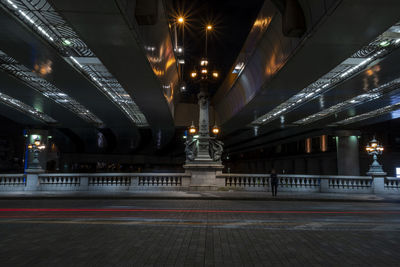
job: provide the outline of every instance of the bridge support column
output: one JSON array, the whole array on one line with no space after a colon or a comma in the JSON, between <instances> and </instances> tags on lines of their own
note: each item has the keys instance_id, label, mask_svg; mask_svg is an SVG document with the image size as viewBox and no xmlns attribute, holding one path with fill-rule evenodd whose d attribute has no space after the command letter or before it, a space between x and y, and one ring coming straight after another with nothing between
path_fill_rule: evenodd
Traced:
<instances>
[{"instance_id":1,"label":"bridge support column","mask_svg":"<svg viewBox=\"0 0 400 267\"><path fill-rule=\"evenodd\" d=\"M343 175L358 176L360 175L359 158L359 150L358 135L361 134L357 131L348 131L343 130L343 131L336 131L337 161L338 175Z\"/></svg>"}]
</instances>

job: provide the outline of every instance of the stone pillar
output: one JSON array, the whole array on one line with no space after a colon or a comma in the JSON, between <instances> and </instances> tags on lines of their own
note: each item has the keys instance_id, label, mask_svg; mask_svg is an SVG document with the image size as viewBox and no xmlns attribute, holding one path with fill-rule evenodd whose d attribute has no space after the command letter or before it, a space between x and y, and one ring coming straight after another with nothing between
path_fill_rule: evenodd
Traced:
<instances>
[{"instance_id":1,"label":"stone pillar","mask_svg":"<svg viewBox=\"0 0 400 267\"><path fill-rule=\"evenodd\" d=\"M79 191L88 191L89 189L89 178L87 177L80 177L80 184Z\"/></svg>"},{"instance_id":2,"label":"stone pillar","mask_svg":"<svg viewBox=\"0 0 400 267\"><path fill-rule=\"evenodd\" d=\"M376 194L380 194L384 193L384 186L385 174L381 174L383 175L372 175L373 181L373 192Z\"/></svg>"},{"instance_id":3,"label":"stone pillar","mask_svg":"<svg viewBox=\"0 0 400 267\"><path fill-rule=\"evenodd\" d=\"M323 193L328 192L329 190L329 181L328 179L330 178L322 178L320 181L320 192Z\"/></svg>"},{"instance_id":4,"label":"stone pillar","mask_svg":"<svg viewBox=\"0 0 400 267\"><path fill-rule=\"evenodd\" d=\"M39 183L39 179L38 174L40 173L31 172L29 173L27 173L26 179L26 186L25 190L28 191L38 191L39 189L40 184Z\"/></svg>"},{"instance_id":5,"label":"stone pillar","mask_svg":"<svg viewBox=\"0 0 400 267\"><path fill-rule=\"evenodd\" d=\"M210 138L209 133L209 99L206 90L203 86L199 94L198 93L199 115L199 123L198 152L195 161L212 161L212 160L209 154L209 142Z\"/></svg>"},{"instance_id":6,"label":"stone pillar","mask_svg":"<svg viewBox=\"0 0 400 267\"><path fill-rule=\"evenodd\" d=\"M337 161L338 175L343 175L358 176L360 175L359 156L359 150L358 135L361 134L357 131L336 131L337 138L336 136L337 156Z\"/></svg>"}]
</instances>

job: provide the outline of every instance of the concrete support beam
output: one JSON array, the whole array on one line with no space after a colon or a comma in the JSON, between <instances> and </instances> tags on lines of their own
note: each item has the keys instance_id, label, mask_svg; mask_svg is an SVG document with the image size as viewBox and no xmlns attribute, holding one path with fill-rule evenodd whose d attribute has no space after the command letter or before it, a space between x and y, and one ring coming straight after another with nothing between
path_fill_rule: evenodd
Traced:
<instances>
[{"instance_id":1,"label":"concrete support beam","mask_svg":"<svg viewBox=\"0 0 400 267\"><path fill-rule=\"evenodd\" d=\"M359 156L359 147L358 138L359 132L353 131L336 131L337 138L336 136L337 156L337 161L338 175L343 175L358 176L360 175Z\"/></svg>"}]
</instances>

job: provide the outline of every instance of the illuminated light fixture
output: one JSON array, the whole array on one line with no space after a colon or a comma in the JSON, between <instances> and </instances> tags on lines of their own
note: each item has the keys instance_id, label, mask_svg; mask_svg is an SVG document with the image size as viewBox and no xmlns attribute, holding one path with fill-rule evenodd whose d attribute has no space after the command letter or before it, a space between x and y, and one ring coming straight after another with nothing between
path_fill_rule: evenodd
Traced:
<instances>
[{"instance_id":1,"label":"illuminated light fixture","mask_svg":"<svg viewBox=\"0 0 400 267\"><path fill-rule=\"evenodd\" d=\"M215 135L219 134L220 130L217 125L214 125L214 127L212 129L213 134Z\"/></svg>"},{"instance_id":2,"label":"illuminated light fixture","mask_svg":"<svg viewBox=\"0 0 400 267\"><path fill-rule=\"evenodd\" d=\"M56 124L57 122L56 120L42 112L37 110L34 108L20 101L5 94L1 93L0 94L0 102L1 102L17 110L48 124Z\"/></svg>"},{"instance_id":3,"label":"illuminated light fixture","mask_svg":"<svg viewBox=\"0 0 400 267\"><path fill-rule=\"evenodd\" d=\"M130 96L114 77L95 55L86 44L68 24L52 7L46 0L37 1L9 0L0 0L4 7L5 6L22 22L35 31L54 47L55 47L64 60L77 67L82 74L92 81L95 86L111 100L114 104L118 106L125 115L135 124L139 127L145 127L149 126L146 118L137 105ZM149 51L154 51L155 47L144 48ZM65 46L65 40L68 40L71 44ZM127 97L122 97L119 95L127 95Z\"/></svg>"},{"instance_id":4,"label":"illuminated light fixture","mask_svg":"<svg viewBox=\"0 0 400 267\"><path fill-rule=\"evenodd\" d=\"M37 137L32 144L28 144L28 146L27 146L30 152L33 152L33 159L29 166L29 169L33 169L40 170L43 168L40 166L39 157L39 153L47 147L45 145L41 143L40 139Z\"/></svg>"},{"instance_id":5,"label":"illuminated light fixture","mask_svg":"<svg viewBox=\"0 0 400 267\"><path fill-rule=\"evenodd\" d=\"M175 51L176 52L180 54L184 53L183 52L183 47L180 47L180 46L176 48Z\"/></svg>"},{"instance_id":6,"label":"illuminated light fixture","mask_svg":"<svg viewBox=\"0 0 400 267\"><path fill-rule=\"evenodd\" d=\"M185 82L181 82L180 86L180 90L181 92L185 92L187 88L187 86Z\"/></svg>"},{"instance_id":7,"label":"illuminated light fixture","mask_svg":"<svg viewBox=\"0 0 400 267\"><path fill-rule=\"evenodd\" d=\"M206 29L208 30L212 30L213 29L212 25L207 25Z\"/></svg>"},{"instance_id":8,"label":"illuminated light fixture","mask_svg":"<svg viewBox=\"0 0 400 267\"><path fill-rule=\"evenodd\" d=\"M316 81L306 87L296 94L267 113L254 120L251 124L256 125L264 124L272 121L278 118L279 115L282 115L294 109L320 95L334 88L338 84L362 71L372 63L376 63L381 60L387 55L400 46L399 42L397 42L397 38L391 37L393 31L400 29L400 23L397 23L375 39L370 43L359 50L350 57L341 63L329 72ZM380 46L379 44L387 40L390 44L384 47Z\"/></svg>"},{"instance_id":9,"label":"illuminated light fixture","mask_svg":"<svg viewBox=\"0 0 400 267\"><path fill-rule=\"evenodd\" d=\"M190 127L189 128L189 133L191 134L195 134L197 131L196 127L194 125L193 120L192 123Z\"/></svg>"},{"instance_id":10,"label":"illuminated light fixture","mask_svg":"<svg viewBox=\"0 0 400 267\"><path fill-rule=\"evenodd\" d=\"M214 78L218 78L219 76L218 72L215 72L215 70L212 74Z\"/></svg>"},{"instance_id":11,"label":"illuminated light fixture","mask_svg":"<svg viewBox=\"0 0 400 267\"><path fill-rule=\"evenodd\" d=\"M389 46L390 45L390 41L385 40L385 41L380 42L380 44L379 45L383 47Z\"/></svg>"},{"instance_id":12,"label":"illuminated light fixture","mask_svg":"<svg viewBox=\"0 0 400 267\"><path fill-rule=\"evenodd\" d=\"M200 65L203 66L207 66L208 64L208 60L207 59L203 59L200 61Z\"/></svg>"},{"instance_id":13,"label":"illuminated light fixture","mask_svg":"<svg viewBox=\"0 0 400 267\"><path fill-rule=\"evenodd\" d=\"M185 20L184 17L180 16L181 17L178 17L177 21L179 22L177 23L183 24Z\"/></svg>"},{"instance_id":14,"label":"illuminated light fixture","mask_svg":"<svg viewBox=\"0 0 400 267\"><path fill-rule=\"evenodd\" d=\"M370 168L367 174L371 175L376 174L385 174L382 168L382 167L377 160L377 155L381 155L382 154L384 149L374 137L367 145L366 148L366 150L368 154L373 156L373 162L370 166Z\"/></svg>"},{"instance_id":15,"label":"illuminated light fixture","mask_svg":"<svg viewBox=\"0 0 400 267\"><path fill-rule=\"evenodd\" d=\"M232 72L233 74L238 73L239 73L243 70L244 66L244 63L242 62L238 62L240 63L237 63Z\"/></svg>"},{"instance_id":16,"label":"illuminated light fixture","mask_svg":"<svg viewBox=\"0 0 400 267\"><path fill-rule=\"evenodd\" d=\"M207 69L203 68L201 71L202 74L207 74L208 73Z\"/></svg>"},{"instance_id":17,"label":"illuminated light fixture","mask_svg":"<svg viewBox=\"0 0 400 267\"><path fill-rule=\"evenodd\" d=\"M191 77L194 78L197 76L197 72L193 71L191 74Z\"/></svg>"},{"instance_id":18,"label":"illuminated light fixture","mask_svg":"<svg viewBox=\"0 0 400 267\"><path fill-rule=\"evenodd\" d=\"M41 141L39 139L35 139L34 144L34 145L39 146L41 145Z\"/></svg>"},{"instance_id":19,"label":"illuminated light fixture","mask_svg":"<svg viewBox=\"0 0 400 267\"><path fill-rule=\"evenodd\" d=\"M92 113L85 107L75 100L66 94L58 88L40 76L17 61L0 50L0 68L9 74L27 84L40 93L46 97L49 98L59 104L60 104L86 121L98 127L102 126L104 124L97 116Z\"/></svg>"},{"instance_id":20,"label":"illuminated light fixture","mask_svg":"<svg viewBox=\"0 0 400 267\"><path fill-rule=\"evenodd\" d=\"M400 110L400 102L397 103L392 105L389 105L382 108L365 113L350 117L340 121L334 123L329 125L330 126L334 126L345 125L354 123L365 120L388 113L393 111Z\"/></svg>"},{"instance_id":21,"label":"illuminated light fixture","mask_svg":"<svg viewBox=\"0 0 400 267\"><path fill-rule=\"evenodd\" d=\"M64 38L63 43L65 46L70 46L72 44L71 41L67 40L69 39L65 39Z\"/></svg>"},{"instance_id":22,"label":"illuminated light fixture","mask_svg":"<svg viewBox=\"0 0 400 267\"><path fill-rule=\"evenodd\" d=\"M319 120L337 113L354 106L366 103L367 102L375 100L394 90L400 88L400 78L397 79L370 90L366 93L361 94L357 96L337 104L319 112L311 115L293 123L301 125L304 124L308 124Z\"/></svg>"},{"instance_id":23,"label":"illuminated light fixture","mask_svg":"<svg viewBox=\"0 0 400 267\"><path fill-rule=\"evenodd\" d=\"M145 50L152 52L156 50L157 49L153 46L145 46L145 48L144 46Z\"/></svg>"},{"instance_id":24,"label":"illuminated light fixture","mask_svg":"<svg viewBox=\"0 0 400 267\"><path fill-rule=\"evenodd\" d=\"M185 60L183 59L178 59L178 63L182 65L185 64Z\"/></svg>"}]
</instances>

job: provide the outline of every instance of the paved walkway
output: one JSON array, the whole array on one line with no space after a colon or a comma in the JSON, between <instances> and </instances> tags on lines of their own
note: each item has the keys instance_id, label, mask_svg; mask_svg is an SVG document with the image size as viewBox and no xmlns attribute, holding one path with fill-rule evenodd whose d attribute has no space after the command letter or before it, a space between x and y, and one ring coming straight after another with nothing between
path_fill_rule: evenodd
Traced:
<instances>
[{"instance_id":1,"label":"paved walkway","mask_svg":"<svg viewBox=\"0 0 400 267\"><path fill-rule=\"evenodd\" d=\"M79 198L83 199L88 198L106 198L121 199L125 198L136 199L193 199L224 200L279 200L283 201L287 200L292 201L296 200L303 201L311 200L322 201L345 201L388 202L400 202L400 193L396 194L379 195L371 194L352 194L348 193L344 194L338 193L307 193L285 192L278 192L278 197L272 197L271 192L254 192L232 191L203 191L199 192L193 191L141 191L119 192L107 192L91 191L87 192L49 191L39 191L31 192L27 191L17 192L3 192L0 192L0 199L10 199L27 198L31 199L52 198L61 198L65 199L72 198Z\"/></svg>"},{"instance_id":2,"label":"paved walkway","mask_svg":"<svg viewBox=\"0 0 400 267\"><path fill-rule=\"evenodd\" d=\"M0 203L0 266L220 266L397 266L400 261L400 205L395 203L351 202L233 200L161 199L3 199Z\"/></svg>"}]
</instances>

